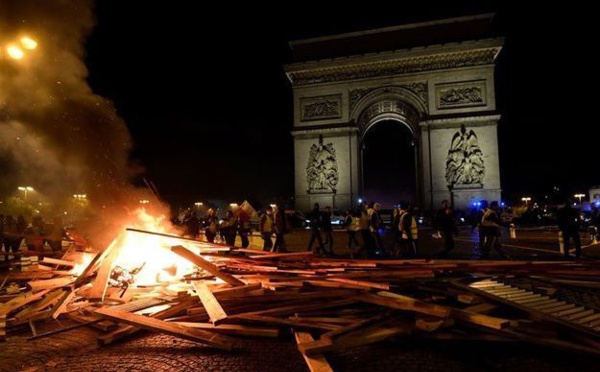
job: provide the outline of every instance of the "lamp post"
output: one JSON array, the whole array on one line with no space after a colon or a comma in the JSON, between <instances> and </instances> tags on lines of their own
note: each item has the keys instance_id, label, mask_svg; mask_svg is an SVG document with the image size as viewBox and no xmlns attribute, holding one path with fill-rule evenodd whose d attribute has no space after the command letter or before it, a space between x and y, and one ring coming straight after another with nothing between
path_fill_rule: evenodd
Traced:
<instances>
[{"instance_id":1,"label":"lamp post","mask_svg":"<svg viewBox=\"0 0 600 372\"><path fill-rule=\"evenodd\" d=\"M583 196L584 198L585 196L585 194L579 193L578 194L574 194L574 197L578 198L579 202L579 204L581 204Z\"/></svg>"},{"instance_id":2,"label":"lamp post","mask_svg":"<svg viewBox=\"0 0 600 372\"><path fill-rule=\"evenodd\" d=\"M524 201L526 206L528 206L528 202L531 201L531 197L522 197L521 200Z\"/></svg>"},{"instance_id":3,"label":"lamp post","mask_svg":"<svg viewBox=\"0 0 600 372\"><path fill-rule=\"evenodd\" d=\"M27 200L28 192L33 192L34 190L34 188L30 186L19 186L18 189L19 191L23 191L24 195L24 200Z\"/></svg>"}]
</instances>

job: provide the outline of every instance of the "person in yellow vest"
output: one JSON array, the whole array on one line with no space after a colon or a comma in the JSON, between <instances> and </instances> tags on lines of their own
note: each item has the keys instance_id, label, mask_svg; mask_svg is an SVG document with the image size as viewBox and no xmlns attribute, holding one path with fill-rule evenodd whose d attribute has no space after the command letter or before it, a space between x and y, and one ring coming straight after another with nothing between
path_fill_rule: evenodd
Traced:
<instances>
[{"instance_id":1,"label":"person in yellow vest","mask_svg":"<svg viewBox=\"0 0 600 372\"><path fill-rule=\"evenodd\" d=\"M259 224L259 229L261 233L261 236L264 242L263 247L263 251L271 251L273 244L271 237L274 230L273 212L273 208L269 205L261 216Z\"/></svg>"},{"instance_id":2,"label":"person in yellow vest","mask_svg":"<svg viewBox=\"0 0 600 372\"><path fill-rule=\"evenodd\" d=\"M401 232L402 241L402 245L404 248L404 255L407 257L415 257L417 254L418 230L418 226L416 220L414 211L408 203L403 203L400 208L401 209L400 216L399 226L398 227Z\"/></svg>"}]
</instances>

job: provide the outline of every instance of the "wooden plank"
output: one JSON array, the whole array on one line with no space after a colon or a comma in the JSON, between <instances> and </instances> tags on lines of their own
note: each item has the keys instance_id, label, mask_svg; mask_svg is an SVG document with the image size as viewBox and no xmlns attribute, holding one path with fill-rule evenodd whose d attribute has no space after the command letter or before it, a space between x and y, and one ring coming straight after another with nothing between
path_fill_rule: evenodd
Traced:
<instances>
[{"instance_id":1,"label":"wooden plank","mask_svg":"<svg viewBox=\"0 0 600 372\"><path fill-rule=\"evenodd\" d=\"M203 283L192 282L192 286L196 291L197 295L202 303L208 314L211 322L216 325L228 316L217 299L215 297L206 284L207 283L201 282Z\"/></svg>"},{"instance_id":2,"label":"wooden plank","mask_svg":"<svg viewBox=\"0 0 600 372\"><path fill-rule=\"evenodd\" d=\"M233 286L244 286L245 283L229 274L220 271L218 267L201 257L195 254L191 251L182 246L174 246L170 249L175 253L193 263L204 270L217 277L223 280Z\"/></svg>"},{"instance_id":3,"label":"wooden plank","mask_svg":"<svg viewBox=\"0 0 600 372\"><path fill-rule=\"evenodd\" d=\"M76 288L82 284L86 280L87 276L91 274L97 263L102 262L117 244L121 239L121 235L120 235L112 241L103 251L98 253L90 262L78 277L74 284Z\"/></svg>"},{"instance_id":4,"label":"wooden plank","mask_svg":"<svg viewBox=\"0 0 600 372\"><path fill-rule=\"evenodd\" d=\"M594 310L590 309L576 314L572 314L561 318L568 321L575 321L578 319L580 319L590 315L594 314Z\"/></svg>"},{"instance_id":5,"label":"wooden plank","mask_svg":"<svg viewBox=\"0 0 600 372\"><path fill-rule=\"evenodd\" d=\"M561 306L549 308L542 309L540 310L544 313L551 313L564 310L571 309L575 308L577 306L574 304L567 304Z\"/></svg>"},{"instance_id":6,"label":"wooden plank","mask_svg":"<svg viewBox=\"0 0 600 372\"><path fill-rule=\"evenodd\" d=\"M37 292L46 289L54 289L70 285L76 280L72 277L62 277L58 278L45 280L38 280L27 282L31 287L33 292Z\"/></svg>"},{"instance_id":7,"label":"wooden plank","mask_svg":"<svg viewBox=\"0 0 600 372\"><path fill-rule=\"evenodd\" d=\"M13 311L32 302L36 301L41 298L46 294L52 290L46 289L34 294L31 292L29 292L16 298L15 298L4 304L0 304L0 315L7 315Z\"/></svg>"},{"instance_id":8,"label":"wooden plank","mask_svg":"<svg viewBox=\"0 0 600 372\"><path fill-rule=\"evenodd\" d=\"M552 313L551 315L556 317L560 317L572 314L575 314L580 312L585 311L585 307L580 306L572 309L556 312Z\"/></svg>"},{"instance_id":9,"label":"wooden plank","mask_svg":"<svg viewBox=\"0 0 600 372\"><path fill-rule=\"evenodd\" d=\"M483 326L487 328L498 329L504 329L510 326L511 324L510 320L504 319L466 311L457 309L452 309L451 317L458 320L477 325Z\"/></svg>"},{"instance_id":10,"label":"wooden plank","mask_svg":"<svg viewBox=\"0 0 600 372\"><path fill-rule=\"evenodd\" d=\"M430 333L439 329L448 327L454 325L454 319L443 319L435 317L426 316L420 315L422 316L417 317L415 324L416 328L426 332Z\"/></svg>"},{"instance_id":11,"label":"wooden plank","mask_svg":"<svg viewBox=\"0 0 600 372\"><path fill-rule=\"evenodd\" d=\"M578 319L577 322L584 325L589 324L591 324L593 321L598 320L600 319L600 313L597 313L593 314L584 318Z\"/></svg>"},{"instance_id":12,"label":"wooden plank","mask_svg":"<svg viewBox=\"0 0 600 372\"><path fill-rule=\"evenodd\" d=\"M107 285L116 260L121 249L119 245L115 244L115 245L102 261L99 268L96 276L94 279L92 287L89 292L88 299L92 302L104 301Z\"/></svg>"},{"instance_id":13,"label":"wooden plank","mask_svg":"<svg viewBox=\"0 0 600 372\"><path fill-rule=\"evenodd\" d=\"M312 323L308 323L299 321L294 318L288 318L286 319L273 316L258 315L252 314L241 314L235 319L240 319L248 321L257 322L265 324L283 325L298 328L313 329L321 331L330 331L335 330L341 328L338 326L324 324Z\"/></svg>"},{"instance_id":14,"label":"wooden plank","mask_svg":"<svg viewBox=\"0 0 600 372\"><path fill-rule=\"evenodd\" d=\"M86 324L93 328L101 330L105 332L109 332L113 331L117 328L117 324L113 321L104 319L100 319L100 321L96 322L95 321L99 320L100 316L95 314L85 314L74 312L70 312L67 316L71 319L81 324Z\"/></svg>"},{"instance_id":15,"label":"wooden plank","mask_svg":"<svg viewBox=\"0 0 600 372\"><path fill-rule=\"evenodd\" d=\"M381 341L393 337L400 335L407 335L411 333L414 325L406 321L402 323L388 325L384 327L375 326L343 336L331 342L327 339L322 339L300 345L298 345L301 352L307 355L314 355L320 353L353 347L363 346Z\"/></svg>"},{"instance_id":16,"label":"wooden plank","mask_svg":"<svg viewBox=\"0 0 600 372\"><path fill-rule=\"evenodd\" d=\"M278 337L280 332L278 328L268 327L260 327L244 325L230 324L225 324L215 325L211 323L187 322L181 322L178 321L174 322L168 322L172 324L178 324L186 327L211 330L212 331L223 334L248 336L265 337Z\"/></svg>"},{"instance_id":17,"label":"wooden plank","mask_svg":"<svg viewBox=\"0 0 600 372\"><path fill-rule=\"evenodd\" d=\"M484 302L483 298L477 295L469 294L459 294L457 297L457 301L461 303L472 305L478 304Z\"/></svg>"},{"instance_id":18,"label":"wooden plank","mask_svg":"<svg viewBox=\"0 0 600 372\"><path fill-rule=\"evenodd\" d=\"M170 323L157 319L105 307L96 310L95 313L116 321L133 325L144 329L162 332L177 337L210 345L225 350L232 350L233 346L233 340L226 336L198 329L190 328L175 324Z\"/></svg>"},{"instance_id":19,"label":"wooden plank","mask_svg":"<svg viewBox=\"0 0 600 372\"><path fill-rule=\"evenodd\" d=\"M331 281L349 284L359 287L378 289L389 290L391 285L388 283L380 283L368 281L339 278L328 278L325 280Z\"/></svg>"},{"instance_id":20,"label":"wooden plank","mask_svg":"<svg viewBox=\"0 0 600 372\"><path fill-rule=\"evenodd\" d=\"M27 307L18 313L14 317L15 319L20 320L27 319L31 315L52 305L57 302L62 294L62 290L56 290L47 294L39 303L33 304Z\"/></svg>"},{"instance_id":21,"label":"wooden plank","mask_svg":"<svg viewBox=\"0 0 600 372\"><path fill-rule=\"evenodd\" d=\"M40 263L44 263L62 266L74 267L76 264L75 262L66 260L58 259L53 258L45 256Z\"/></svg>"},{"instance_id":22,"label":"wooden plank","mask_svg":"<svg viewBox=\"0 0 600 372\"><path fill-rule=\"evenodd\" d=\"M221 299L226 297L233 296L237 296L244 293L260 289L262 288L262 283L258 282L260 283L249 284L242 286L236 286L228 288L222 288L211 291L215 296Z\"/></svg>"},{"instance_id":23,"label":"wooden plank","mask_svg":"<svg viewBox=\"0 0 600 372\"><path fill-rule=\"evenodd\" d=\"M498 307L494 304L490 303L484 303L472 306L462 309L466 311L474 313L487 313L492 311L496 309Z\"/></svg>"},{"instance_id":24,"label":"wooden plank","mask_svg":"<svg viewBox=\"0 0 600 372\"><path fill-rule=\"evenodd\" d=\"M388 292L380 291L377 295L369 294L365 294L357 296L354 298L360 301L375 304L381 306L397 309L412 311L419 313L426 314L443 318L447 317L450 313L450 308L444 306L434 305L418 300L409 297Z\"/></svg>"},{"instance_id":25,"label":"wooden plank","mask_svg":"<svg viewBox=\"0 0 600 372\"><path fill-rule=\"evenodd\" d=\"M328 301L321 301L317 303L301 304L282 306L270 309L238 314L230 316L228 319L243 318L247 315L259 315L280 316L299 312L312 310L346 306L356 302L354 299L340 299L342 300Z\"/></svg>"},{"instance_id":26,"label":"wooden plank","mask_svg":"<svg viewBox=\"0 0 600 372\"><path fill-rule=\"evenodd\" d=\"M60 315L65 312L66 312L67 306L71 301L75 295L75 291L70 290L72 291L65 291L62 297L52 311L52 318L57 319L59 315Z\"/></svg>"},{"instance_id":27,"label":"wooden plank","mask_svg":"<svg viewBox=\"0 0 600 372\"><path fill-rule=\"evenodd\" d=\"M0 340L4 340L6 335L6 315L4 314L0 314Z\"/></svg>"},{"instance_id":28,"label":"wooden plank","mask_svg":"<svg viewBox=\"0 0 600 372\"><path fill-rule=\"evenodd\" d=\"M135 333L141 329L140 327L136 327L131 325L122 326L118 329L108 334L99 336L98 341L100 344L107 345L111 343L127 336ZM197 300L188 298L174 305L167 309L160 312L156 313L151 316L153 318L160 319L164 319L175 316L183 312L188 308L193 305L197 303Z\"/></svg>"},{"instance_id":29,"label":"wooden plank","mask_svg":"<svg viewBox=\"0 0 600 372\"><path fill-rule=\"evenodd\" d=\"M252 259L257 260L280 259L289 259L306 258L310 258L314 256L313 251L308 251L304 252L284 253L274 253L260 254L253 256L248 256Z\"/></svg>"},{"instance_id":30,"label":"wooden plank","mask_svg":"<svg viewBox=\"0 0 600 372\"><path fill-rule=\"evenodd\" d=\"M322 339L326 339L333 340L343 335L359 329L364 328L378 322L385 320L389 317L389 312L385 312L376 315L367 319L362 320L346 326L342 328L326 333L321 336Z\"/></svg>"},{"instance_id":31,"label":"wooden plank","mask_svg":"<svg viewBox=\"0 0 600 372\"><path fill-rule=\"evenodd\" d=\"M304 359L310 371L311 372L333 372L333 370L327 361L325 357L321 354L317 354L310 356L303 353ZM294 333L295 339L298 345L313 342L315 341L311 335L307 332L295 331Z\"/></svg>"},{"instance_id":32,"label":"wooden plank","mask_svg":"<svg viewBox=\"0 0 600 372\"><path fill-rule=\"evenodd\" d=\"M505 296L504 297L504 298L509 300L514 301L518 299L524 299L535 298L542 295L531 293L533 292L523 292L525 293L513 294Z\"/></svg>"}]
</instances>

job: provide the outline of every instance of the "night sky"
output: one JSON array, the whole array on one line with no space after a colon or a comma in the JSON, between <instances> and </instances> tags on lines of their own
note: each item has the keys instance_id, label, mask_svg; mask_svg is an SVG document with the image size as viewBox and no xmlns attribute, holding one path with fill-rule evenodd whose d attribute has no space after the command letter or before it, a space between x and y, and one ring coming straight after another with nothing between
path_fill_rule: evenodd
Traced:
<instances>
[{"instance_id":1,"label":"night sky","mask_svg":"<svg viewBox=\"0 0 600 372\"><path fill-rule=\"evenodd\" d=\"M247 198L261 200L293 195L292 89L282 69L292 56L287 42L292 40L442 18L496 11L495 27L507 38L497 63L496 88L498 110L502 117L499 127L501 178L505 198L549 191L555 185L568 192L583 191L600 181L595 165L595 126L593 94L585 94L585 84L595 91L594 60L587 54L595 43L589 40L593 23L586 21L587 16L563 9L526 9L498 7L495 1L435 1L420 5L402 3L391 6L387 2L369 1L362 7L350 7L347 2L326 3L294 2L272 7L255 3L240 5L222 3L201 9L201 3L175 0L166 2L97 0L93 10L95 26L84 41L84 61L89 71L87 80L93 92L111 101L129 129L133 146L129 157L135 169L144 169L134 182L142 186L142 175L154 184L163 198L174 207L209 199L240 201ZM571 19L575 25L567 28L558 19ZM588 42L591 47L578 47Z\"/></svg>"}]
</instances>

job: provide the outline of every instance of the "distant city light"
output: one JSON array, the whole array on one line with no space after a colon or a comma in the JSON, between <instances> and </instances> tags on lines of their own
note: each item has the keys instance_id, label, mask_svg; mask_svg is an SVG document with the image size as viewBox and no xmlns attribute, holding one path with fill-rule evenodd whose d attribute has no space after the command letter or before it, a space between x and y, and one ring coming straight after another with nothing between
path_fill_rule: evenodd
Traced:
<instances>
[{"instance_id":1,"label":"distant city light","mask_svg":"<svg viewBox=\"0 0 600 372\"><path fill-rule=\"evenodd\" d=\"M138 202L141 204L149 204L150 202L150 201L146 199L143 199Z\"/></svg>"}]
</instances>

